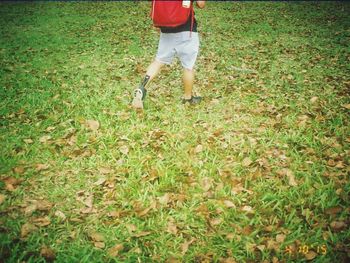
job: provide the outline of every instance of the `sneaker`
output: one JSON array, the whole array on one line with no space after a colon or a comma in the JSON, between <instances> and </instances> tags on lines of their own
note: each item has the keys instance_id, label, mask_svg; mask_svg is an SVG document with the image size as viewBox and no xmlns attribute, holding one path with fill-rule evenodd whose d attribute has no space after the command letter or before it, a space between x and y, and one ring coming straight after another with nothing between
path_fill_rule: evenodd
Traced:
<instances>
[{"instance_id":1,"label":"sneaker","mask_svg":"<svg viewBox=\"0 0 350 263\"><path fill-rule=\"evenodd\" d=\"M199 104L201 102L202 98L203 97L197 96L192 96L191 99L182 99L182 103L184 104L188 103L192 105L197 104Z\"/></svg>"},{"instance_id":2,"label":"sneaker","mask_svg":"<svg viewBox=\"0 0 350 263\"><path fill-rule=\"evenodd\" d=\"M132 102L132 106L137 109L143 109L143 101L146 96L147 90L143 88L139 88L134 91L134 97Z\"/></svg>"}]
</instances>

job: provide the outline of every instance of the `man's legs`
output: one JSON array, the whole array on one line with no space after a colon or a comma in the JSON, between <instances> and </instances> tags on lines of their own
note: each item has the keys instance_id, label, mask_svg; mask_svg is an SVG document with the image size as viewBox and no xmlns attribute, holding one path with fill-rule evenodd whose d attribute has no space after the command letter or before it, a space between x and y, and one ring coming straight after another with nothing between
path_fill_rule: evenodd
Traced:
<instances>
[{"instance_id":1,"label":"man's legs","mask_svg":"<svg viewBox=\"0 0 350 263\"><path fill-rule=\"evenodd\" d=\"M198 96L193 96L192 91L192 89L194 81L194 72L193 68L192 70L184 68L183 75L184 93L183 103L197 104L200 103L200 102L202 98Z\"/></svg>"},{"instance_id":2,"label":"man's legs","mask_svg":"<svg viewBox=\"0 0 350 263\"><path fill-rule=\"evenodd\" d=\"M184 94L184 99L187 100L191 99L192 95L192 89L194 81L194 70L192 70L184 68L183 72L183 76Z\"/></svg>"},{"instance_id":3,"label":"man's legs","mask_svg":"<svg viewBox=\"0 0 350 263\"><path fill-rule=\"evenodd\" d=\"M132 102L132 106L135 108L143 108L143 101L141 101L145 98L146 94L146 89L145 89L148 85L160 71L160 70L164 64L158 61L159 60L154 60L149 66L147 70L146 75L140 85L138 89L135 90L134 98Z\"/></svg>"}]
</instances>

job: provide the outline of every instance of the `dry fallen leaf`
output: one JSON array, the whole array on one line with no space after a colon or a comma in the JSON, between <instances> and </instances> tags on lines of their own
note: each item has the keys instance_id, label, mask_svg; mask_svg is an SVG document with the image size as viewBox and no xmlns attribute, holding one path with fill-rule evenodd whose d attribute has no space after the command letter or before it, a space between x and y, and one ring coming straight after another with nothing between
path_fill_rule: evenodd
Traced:
<instances>
[{"instance_id":1,"label":"dry fallen leaf","mask_svg":"<svg viewBox=\"0 0 350 263\"><path fill-rule=\"evenodd\" d=\"M276 241L279 243L283 243L286 237L284 234L277 234L276 237Z\"/></svg>"},{"instance_id":2,"label":"dry fallen leaf","mask_svg":"<svg viewBox=\"0 0 350 263\"><path fill-rule=\"evenodd\" d=\"M99 129L100 125L98 121L94 120L86 120L85 122L85 126L92 131L97 131Z\"/></svg>"},{"instance_id":3,"label":"dry fallen leaf","mask_svg":"<svg viewBox=\"0 0 350 263\"><path fill-rule=\"evenodd\" d=\"M235 208L236 207L234 203L232 201L228 200L224 200L223 202L226 207L229 208Z\"/></svg>"},{"instance_id":4,"label":"dry fallen leaf","mask_svg":"<svg viewBox=\"0 0 350 263\"><path fill-rule=\"evenodd\" d=\"M127 155L128 155L129 151L129 148L125 145L124 145L120 147L119 150L122 154Z\"/></svg>"},{"instance_id":5,"label":"dry fallen leaf","mask_svg":"<svg viewBox=\"0 0 350 263\"><path fill-rule=\"evenodd\" d=\"M288 180L288 184L291 186L297 186L297 184L294 174L290 169L284 168L283 169L277 172L280 176L286 176Z\"/></svg>"},{"instance_id":6,"label":"dry fallen leaf","mask_svg":"<svg viewBox=\"0 0 350 263\"><path fill-rule=\"evenodd\" d=\"M160 204L165 205L167 205L169 203L171 195L169 193L165 193L164 195L158 198Z\"/></svg>"},{"instance_id":7,"label":"dry fallen leaf","mask_svg":"<svg viewBox=\"0 0 350 263\"><path fill-rule=\"evenodd\" d=\"M206 177L202 179L201 184L203 188L203 191L207 192L208 191L209 191L212 186L214 180L213 179L213 178Z\"/></svg>"},{"instance_id":8,"label":"dry fallen leaf","mask_svg":"<svg viewBox=\"0 0 350 263\"><path fill-rule=\"evenodd\" d=\"M251 165L253 162L249 157L247 157L243 159L242 163L243 167L247 167Z\"/></svg>"},{"instance_id":9,"label":"dry fallen leaf","mask_svg":"<svg viewBox=\"0 0 350 263\"><path fill-rule=\"evenodd\" d=\"M33 212L37 210L37 206L36 204L32 204L28 206L24 209L24 212L26 216L30 216Z\"/></svg>"},{"instance_id":10,"label":"dry fallen leaf","mask_svg":"<svg viewBox=\"0 0 350 263\"><path fill-rule=\"evenodd\" d=\"M342 211L342 207L338 206L334 206L336 207L332 207L325 209L325 213L329 215L334 215Z\"/></svg>"},{"instance_id":11,"label":"dry fallen leaf","mask_svg":"<svg viewBox=\"0 0 350 263\"><path fill-rule=\"evenodd\" d=\"M51 222L48 216L46 216L44 217L35 218L33 221L33 223L37 226L38 226L42 227L47 226L51 224Z\"/></svg>"},{"instance_id":12,"label":"dry fallen leaf","mask_svg":"<svg viewBox=\"0 0 350 263\"><path fill-rule=\"evenodd\" d=\"M318 97L316 96L315 96L311 98L310 101L312 104L316 103L318 101Z\"/></svg>"},{"instance_id":13,"label":"dry fallen leaf","mask_svg":"<svg viewBox=\"0 0 350 263\"><path fill-rule=\"evenodd\" d=\"M189 246L195 241L197 240L194 238L193 238L189 241L185 241L185 242L181 244L181 254L184 255L185 255L185 254L188 250Z\"/></svg>"},{"instance_id":14,"label":"dry fallen leaf","mask_svg":"<svg viewBox=\"0 0 350 263\"><path fill-rule=\"evenodd\" d=\"M0 205L3 203L6 198L6 196L2 194L0 194Z\"/></svg>"},{"instance_id":15,"label":"dry fallen leaf","mask_svg":"<svg viewBox=\"0 0 350 263\"><path fill-rule=\"evenodd\" d=\"M237 263L237 262L234 258L230 257L228 258L223 259L219 262L222 263Z\"/></svg>"},{"instance_id":16,"label":"dry fallen leaf","mask_svg":"<svg viewBox=\"0 0 350 263\"><path fill-rule=\"evenodd\" d=\"M129 233L131 234L131 233L136 231L137 230L137 226L133 224L127 224L125 225Z\"/></svg>"},{"instance_id":17,"label":"dry fallen leaf","mask_svg":"<svg viewBox=\"0 0 350 263\"><path fill-rule=\"evenodd\" d=\"M22 166L18 166L13 168L13 172L16 174L23 174L25 172L25 168Z\"/></svg>"},{"instance_id":18,"label":"dry fallen leaf","mask_svg":"<svg viewBox=\"0 0 350 263\"><path fill-rule=\"evenodd\" d=\"M243 206L241 210L247 212L249 214L254 214L254 211L252 207L250 206Z\"/></svg>"},{"instance_id":19,"label":"dry fallen leaf","mask_svg":"<svg viewBox=\"0 0 350 263\"><path fill-rule=\"evenodd\" d=\"M167 225L167 230L165 231L171 234L176 235L177 235L178 231L177 227L174 221L175 220L170 220Z\"/></svg>"},{"instance_id":20,"label":"dry fallen leaf","mask_svg":"<svg viewBox=\"0 0 350 263\"><path fill-rule=\"evenodd\" d=\"M51 141L51 136L47 135L43 136L39 139L40 144L41 143L45 143L44 144L48 142L50 139Z\"/></svg>"},{"instance_id":21,"label":"dry fallen leaf","mask_svg":"<svg viewBox=\"0 0 350 263\"><path fill-rule=\"evenodd\" d=\"M101 249L105 248L105 243L103 242L94 242L94 246L97 248Z\"/></svg>"},{"instance_id":22,"label":"dry fallen leaf","mask_svg":"<svg viewBox=\"0 0 350 263\"><path fill-rule=\"evenodd\" d=\"M318 254L312 250L311 250L306 254L305 255L305 259L309 260L313 260Z\"/></svg>"},{"instance_id":23,"label":"dry fallen leaf","mask_svg":"<svg viewBox=\"0 0 350 263\"><path fill-rule=\"evenodd\" d=\"M266 245L268 250L275 250L273 251L278 252L280 249L280 244L277 242L273 240L268 240Z\"/></svg>"},{"instance_id":24,"label":"dry fallen leaf","mask_svg":"<svg viewBox=\"0 0 350 263\"><path fill-rule=\"evenodd\" d=\"M89 236L92 241L99 242L104 242L104 240L105 240L103 235L97 232L92 232L88 234L90 235Z\"/></svg>"},{"instance_id":25,"label":"dry fallen leaf","mask_svg":"<svg viewBox=\"0 0 350 263\"><path fill-rule=\"evenodd\" d=\"M346 229L347 225L345 222L341 221L332 221L330 225L331 229L337 232L338 231L342 231L340 230Z\"/></svg>"},{"instance_id":26,"label":"dry fallen leaf","mask_svg":"<svg viewBox=\"0 0 350 263\"><path fill-rule=\"evenodd\" d=\"M200 143L199 146L198 144L194 150L195 153L199 153L203 151L203 147Z\"/></svg>"},{"instance_id":27,"label":"dry fallen leaf","mask_svg":"<svg viewBox=\"0 0 350 263\"><path fill-rule=\"evenodd\" d=\"M350 104L347 104L343 105L343 107L349 110L350 110Z\"/></svg>"},{"instance_id":28,"label":"dry fallen leaf","mask_svg":"<svg viewBox=\"0 0 350 263\"><path fill-rule=\"evenodd\" d=\"M17 179L13 177L7 177L1 180L5 183L5 189L9 191L14 191L16 188L22 181L21 179Z\"/></svg>"},{"instance_id":29,"label":"dry fallen leaf","mask_svg":"<svg viewBox=\"0 0 350 263\"><path fill-rule=\"evenodd\" d=\"M50 248L46 246L44 246L41 248L40 255L48 262L53 262L55 260L56 256L54 251Z\"/></svg>"},{"instance_id":30,"label":"dry fallen leaf","mask_svg":"<svg viewBox=\"0 0 350 263\"><path fill-rule=\"evenodd\" d=\"M233 241L235 239L236 235L233 233L229 233L227 234L226 235L226 239L230 240L228 241Z\"/></svg>"},{"instance_id":31,"label":"dry fallen leaf","mask_svg":"<svg viewBox=\"0 0 350 263\"><path fill-rule=\"evenodd\" d=\"M123 250L124 248L123 244L116 244L116 245L110 248L109 248L107 252L110 257L116 257L119 253L119 252Z\"/></svg>"},{"instance_id":32,"label":"dry fallen leaf","mask_svg":"<svg viewBox=\"0 0 350 263\"><path fill-rule=\"evenodd\" d=\"M40 164L36 164L35 167L36 171L40 172L41 171L46 170L50 167L49 166L48 164L44 164L38 163Z\"/></svg>"},{"instance_id":33,"label":"dry fallen leaf","mask_svg":"<svg viewBox=\"0 0 350 263\"><path fill-rule=\"evenodd\" d=\"M222 223L222 219L220 218L215 218L213 219L212 219L209 221L211 226L216 226L221 224Z\"/></svg>"},{"instance_id":34,"label":"dry fallen leaf","mask_svg":"<svg viewBox=\"0 0 350 263\"><path fill-rule=\"evenodd\" d=\"M26 224L22 225L21 230L21 238L26 238L28 235L38 229L37 228L37 227L32 224L28 223L24 223Z\"/></svg>"},{"instance_id":35,"label":"dry fallen leaf","mask_svg":"<svg viewBox=\"0 0 350 263\"><path fill-rule=\"evenodd\" d=\"M147 231L144 231L140 232L136 234L133 235L133 237L138 237L136 238L140 237L143 237L151 234L151 232Z\"/></svg>"},{"instance_id":36,"label":"dry fallen leaf","mask_svg":"<svg viewBox=\"0 0 350 263\"><path fill-rule=\"evenodd\" d=\"M54 215L62 220L62 221L66 220L66 217L64 213L58 210L57 210Z\"/></svg>"},{"instance_id":37,"label":"dry fallen leaf","mask_svg":"<svg viewBox=\"0 0 350 263\"><path fill-rule=\"evenodd\" d=\"M28 139L24 139L23 141L28 144L32 144L33 142L33 140L29 138Z\"/></svg>"}]
</instances>

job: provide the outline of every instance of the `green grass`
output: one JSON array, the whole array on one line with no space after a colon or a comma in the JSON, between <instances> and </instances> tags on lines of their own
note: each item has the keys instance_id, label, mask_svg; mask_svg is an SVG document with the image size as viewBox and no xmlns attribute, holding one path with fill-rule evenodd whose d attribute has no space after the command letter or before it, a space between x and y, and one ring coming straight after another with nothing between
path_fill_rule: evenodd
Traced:
<instances>
[{"instance_id":1,"label":"green grass","mask_svg":"<svg viewBox=\"0 0 350 263\"><path fill-rule=\"evenodd\" d=\"M310 258L317 262L346 262L350 258L349 203L349 59L350 4L335 2L208 2L207 8L196 12L201 34L201 52L197 62L195 91L204 97L204 102L194 108L181 105L182 88L180 64L176 63L169 67L151 84L144 113L136 112L130 107L131 94L142 78L156 51L158 38L149 18L149 4L145 2L33 2L33 3L0 3L0 152L1 198L5 199L0 204L0 258L6 262L44 262L49 258L42 253L43 245L52 249L57 262L161 262L175 260L186 262L224 262L230 258L240 262L259 262L277 260L284 262L303 262ZM92 231L103 235L104 248L97 248L91 237ZM96 132L86 127L86 120L97 120L100 125ZM115 257L107 251L116 244L124 245ZM23 236L23 224L35 225L36 229ZM23 180L9 190L8 177ZM41 226L37 220L47 216L50 220L47 226ZM303 254L303 246L311 248L315 253ZM289 245L296 248L290 255L284 251ZM39 208L47 200L52 206ZM295 177L296 185L290 182L290 174ZM46 164L45 169L38 169L38 164ZM340 222L340 229L334 226L334 222ZM322 254L321 246L326 247L326 253ZM92 196L93 206L87 201Z\"/></svg>"}]
</instances>

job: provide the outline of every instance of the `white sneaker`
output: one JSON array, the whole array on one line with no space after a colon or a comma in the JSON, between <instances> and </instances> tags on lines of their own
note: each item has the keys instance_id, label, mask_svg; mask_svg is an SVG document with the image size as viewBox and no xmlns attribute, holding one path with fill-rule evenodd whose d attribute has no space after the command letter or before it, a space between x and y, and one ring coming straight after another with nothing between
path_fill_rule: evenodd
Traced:
<instances>
[{"instance_id":1,"label":"white sneaker","mask_svg":"<svg viewBox=\"0 0 350 263\"><path fill-rule=\"evenodd\" d=\"M137 109L143 109L143 105L144 91L143 93L142 89L136 89L134 92L134 97L132 103L132 107L136 108Z\"/></svg>"}]
</instances>

